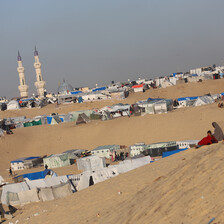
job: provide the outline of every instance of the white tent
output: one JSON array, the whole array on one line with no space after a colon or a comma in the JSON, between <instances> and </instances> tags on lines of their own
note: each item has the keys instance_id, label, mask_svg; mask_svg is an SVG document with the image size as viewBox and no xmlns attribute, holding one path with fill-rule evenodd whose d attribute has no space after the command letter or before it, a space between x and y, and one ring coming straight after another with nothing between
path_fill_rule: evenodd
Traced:
<instances>
[{"instance_id":1,"label":"white tent","mask_svg":"<svg viewBox=\"0 0 224 224\"><path fill-rule=\"evenodd\" d=\"M115 168L119 174L124 173L137 168L145 165L150 163L151 162L151 158L150 156L146 156L144 157L133 159L127 159L121 162L117 165L112 165L108 167L110 168Z\"/></svg>"},{"instance_id":2,"label":"white tent","mask_svg":"<svg viewBox=\"0 0 224 224\"><path fill-rule=\"evenodd\" d=\"M97 156L90 156L82 158L81 158L77 160L77 165L79 170L87 171L92 170L98 170L103 168L107 166L106 165L105 158L101 158Z\"/></svg>"},{"instance_id":3,"label":"white tent","mask_svg":"<svg viewBox=\"0 0 224 224\"><path fill-rule=\"evenodd\" d=\"M194 102L193 106L199 106L209 104L211 104L215 102L213 98L210 96L202 96L198 97L198 99Z\"/></svg>"},{"instance_id":4,"label":"white tent","mask_svg":"<svg viewBox=\"0 0 224 224\"><path fill-rule=\"evenodd\" d=\"M21 108L20 107L18 102L14 100L11 100L7 105L7 110L13 110Z\"/></svg>"}]
</instances>

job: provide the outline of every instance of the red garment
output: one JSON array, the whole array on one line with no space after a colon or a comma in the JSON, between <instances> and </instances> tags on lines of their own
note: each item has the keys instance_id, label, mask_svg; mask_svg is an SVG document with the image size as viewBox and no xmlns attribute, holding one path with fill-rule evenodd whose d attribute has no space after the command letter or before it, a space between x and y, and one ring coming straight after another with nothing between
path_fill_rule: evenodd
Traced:
<instances>
[{"instance_id":1,"label":"red garment","mask_svg":"<svg viewBox=\"0 0 224 224\"><path fill-rule=\"evenodd\" d=\"M214 143L218 143L217 139L213 136L208 135L208 136L203 138L202 140L198 142L198 145L209 145Z\"/></svg>"}]
</instances>

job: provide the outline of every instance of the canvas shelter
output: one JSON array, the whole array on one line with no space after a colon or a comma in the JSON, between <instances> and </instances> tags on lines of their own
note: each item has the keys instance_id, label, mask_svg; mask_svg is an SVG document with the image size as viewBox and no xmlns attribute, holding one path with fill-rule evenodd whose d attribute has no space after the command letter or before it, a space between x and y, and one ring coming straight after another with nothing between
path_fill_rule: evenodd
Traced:
<instances>
[{"instance_id":1,"label":"canvas shelter","mask_svg":"<svg viewBox=\"0 0 224 224\"><path fill-rule=\"evenodd\" d=\"M198 96L194 97L182 97L177 99L179 104L179 107L182 107L193 106L194 102L197 100Z\"/></svg>"},{"instance_id":2,"label":"canvas shelter","mask_svg":"<svg viewBox=\"0 0 224 224\"><path fill-rule=\"evenodd\" d=\"M9 103L7 105L7 110L13 110L20 109L20 107L18 101L14 100L13 100L9 101Z\"/></svg>"},{"instance_id":3,"label":"canvas shelter","mask_svg":"<svg viewBox=\"0 0 224 224\"><path fill-rule=\"evenodd\" d=\"M91 155L93 156L89 156L77 159L77 166L79 170L87 171L92 170L96 170L101 169L105 167L106 167L106 163L105 158L100 158L97 156Z\"/></svg>"},{"instance_id":4,"label":"canvas shelter","mask_svg":"<svg viewBox=\"0 0 224 224\"><path fill-rule=\"evenodd\" d=\"M211 104L215 102L213 98L210 96L200 96L200 98L199 96L195 102L194 102L193 106L199 106L209 104Z\"/></svg>"},{"instance_id":5,"label":"canvas shelter","mask_svg":"<svg viewBox=\"0 0 224 224\"><path fill-rule=\"evenodd\" d=\"M79 191L84 189L90 186L90 177L92 176L93 183L96 184L103 181L107 180L116 176L119 175L119 174L116 168L114 167L106 167L101 169L90 171L86 171L81 174L80 175L80 180L77 186L77 190Z\"/></svg>"},{"instance_id":6,"label":"canvas shelter","mask_svg":"<svg viewBox=\"0 0 224 224\"><path fill-rule=\"evenodd\" d=\"M155 113L158 114L163 113L167 113L167 112L172 110L173 108L173 100L169 99L165 99L157 101L156 101L154 105Z\"/></svg>"},{"instance_id":7,"label":"canvas shelter","mask_svg":"<svg viewBox=\"0 0 224 224\"><path fill-rule=\"evenodd\" d=\"M143 92L144 90L144 84L140 84L132 86L132 88L134 91L135 92Z\"/></svg>"},{"instance_id":8,"label":"canvas shelter","mask_svg":"<svg viewBox=\"0 0 224 224\"><path fill-rule=\"evenodd\" d=\"M100 146L96 148L91 151L91 154L99 157L104 157L108 159L110 159L113 154L113 158L115 158L115 151L120 150L120 145L103 145L105 146Z\"/></svg>"},{"instance_id":9,"label":"canvas shelter","mask_svg":"<svg viewBox=\"0 0 224 224\"><path fill-rule=\"evenodd\" d=\"M76 121L76 125L80 124L85 123L85 124L90 122L89 116L88 118L87 115L85 113L81 113L80 115L79 113L77 120Z\"/></svg>"},{"instance_id":10,"label":"canvas shelter","mask_svg":"<svg viewBox=\"0 0 224 224\"><path fill-rule=\"evenodd\" d=\"M82 113L86 114L87 117L91 117L90 116L93 112L93 110L85 110L81 111L75 111L68 113L72 115L71 117L71 121L76 121L78 118L79 114L83 114Z\"/></svg>"},{"instance_id":11,"label":"canvas shelter","mask_svg":"<svg viewBox=\"0 0 224 224\"><path fill-rule=\"evenodd\" d=\"M43 159L44 165L45 166L47 165L49 169L53 168L57 168L60 167L69 166L70 164L70 159L68 155L69 154L63 153L61 154L57 154L51 155Z\"/></svg>"}]
</instances>

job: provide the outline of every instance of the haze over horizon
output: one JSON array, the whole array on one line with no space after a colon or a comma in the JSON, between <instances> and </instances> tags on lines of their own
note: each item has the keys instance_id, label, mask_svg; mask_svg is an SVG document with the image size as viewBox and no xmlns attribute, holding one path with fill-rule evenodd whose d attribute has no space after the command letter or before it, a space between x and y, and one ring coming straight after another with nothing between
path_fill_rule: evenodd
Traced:
<instances>
[{"instance_id":1,"label":"haze over horizon","mask_svg":"<svg viewBox=\"0 0 224 224\"><path fill-rule=\"evenodd\" d=\"M224 66L224 32L223 28L224 16L223 12L224 1L220 0L192 0L184 1L172 0L168 1L162 0L157 1L153 0L116 0L112 1L98 0L93 1L87 0L82 1L72 0L61 1L57 0L41 0L37 1L23 0L18 1L12 0L0 0L0 25L1 29L0 42L0 65L1 69L0 96L14 97L19 95L18 87L19 83L19 76L17 70L17 54L19 49L25 70L26 82L29 86L29 94L36 92L34 85L35 80L34 59L33 53L36 44L42 66L43 78L46 82L46 88L48 92L57 92L58 82L64 79L74 87L103 85L112 81L123 81L140 77L149 79L158 76L162 76L177 72L185 72L193 68L215 64Z\"/></svg>"}]
</instances>

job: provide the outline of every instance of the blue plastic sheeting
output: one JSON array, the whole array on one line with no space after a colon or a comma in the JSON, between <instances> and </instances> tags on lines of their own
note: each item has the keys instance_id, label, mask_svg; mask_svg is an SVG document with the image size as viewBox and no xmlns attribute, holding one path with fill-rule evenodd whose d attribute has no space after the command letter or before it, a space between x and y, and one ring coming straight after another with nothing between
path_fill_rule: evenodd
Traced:
<instances>
[{"instance_id":1,"label":"blue plastic sheeting","mask_svg":"<svg viewBox=\"0 0 224 224\"><path fill-rule=\"evenodd\" d=\"M25 161L19 159L17 160L11 161L11 163L16 163L23 162Z\"/></svg>"},{"instance_id":2,"label":"blue plastic sheeting","mask_svg":"<svg viewBox=\"0 0 224 224\"><path fill-rule=\"evenodd\" d=\"M222 95L223 96L224 96L224 92L220 94Z\"/></svg>"},{"instance_id":3,"label":"blue plastic sheeting","mask_svg":"<svg viewBox=\"0 0 224 224\"><path fill-rule=\"evenodd\" d=\"M106 87L98 87L100 88L96 88L92 90L92 92L101 91L106 89Z\"/></svg>"},{"instance_id":4,"label":"blue plastic sheeting","mask_svg":"<svg viewBox=\"0 0 224 224\"><path fill-rule=\"evenodd\" d=\"M25 102L35 100L31 98L28 99L19 99L19 101Z\"/></svg>"},{"instance_id":5,"label":"blue plastic sheeting","mask_svg":"<svg viewBox=\"0 0 224 224\"><path fill-rule=\"evenodd\" d=\"M51 124L52 118L52 116L48 116L47 119L47 123L50 124Z\"/></svg>"},{"instance_id":6,"label":"blue plastic sheeting","mask_svg":"<svg viewBox=\"0 0 224 224\"><path fill-rule=\"evenodd\" d=\"M163 152L162 154L162 158L164 158L172 155L180 152L188 149L189 148L184 148L186 149L180 149L171 151Z\"/></svg>"},{"instance_id":7,"label":"blue plastic sheeting","mask_svg":"<svg viewBox=\"0 0 224 224\"><path fill-rule=\"evenodd\" d=\"M192 76L194 77L199 75L195 74L191 74L191 76Z\"/></svg>"},{"instance_id":8,"label":"blue plastic sheeting","mask_svg":"<svg viewBox=\"0 0 224 224\"><path fill-rule=\"evenodd\" d=\"M198 95L197 97L186 97L178 98L178 101L190 100L194 100L198 99Z\"/></svg>"},{"instance_id":9,"label":"blue plastic sheeting","mask_svg":"<svg viewBox=\"0 0 224 224\"><path fill-rule=\"evenodd\" d=\"M82 93L82 91L71 91L71 94L76 95L74 94Z\"/></svg>"},{"instance_id":10,"label":"blue plastic sheeting","mask_svg":"<svg viewBox=\"0 0 224 224\"><path fill-rule=\"evenodd\" d=\"M148 103L150 101L155 101L164 100L161 98L149 98L147 99Z\"/></svg>"},{"instance_id":11,"label":"blue plastic sheeting","mask_svg":"<svg viewBox=\"0 0 224 224\"><path fill-rule=\"evenodd\" d=\"M41 157L26 157L28 158L24 158L24 160L30 160L39 158Z\"/></svg>"},{"instance_id":12,"label":"blue plastic sheeting","mask_svg":"<svg viewBox=\"0 0 224 224\"><path fill-rule=\"evenodd\" d=\"M51 171L50 169L46 169L43 171L33 173L23 174L16 177L14 178L17 178L21 176L24 178L28 178L30 180L44 179L47 174Z\"/></svg>"}]
</instances>

